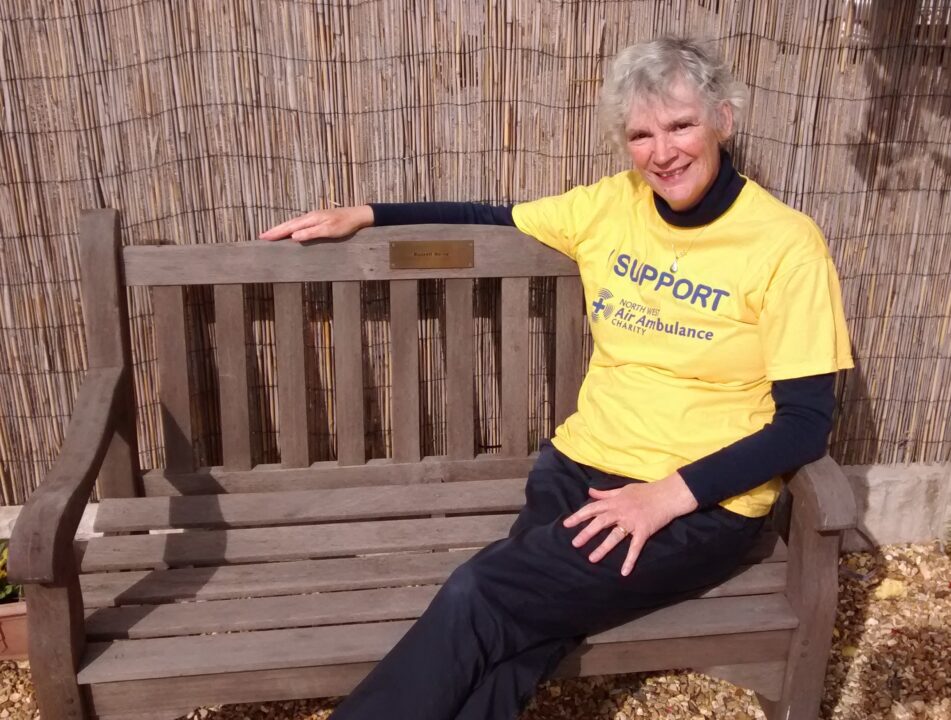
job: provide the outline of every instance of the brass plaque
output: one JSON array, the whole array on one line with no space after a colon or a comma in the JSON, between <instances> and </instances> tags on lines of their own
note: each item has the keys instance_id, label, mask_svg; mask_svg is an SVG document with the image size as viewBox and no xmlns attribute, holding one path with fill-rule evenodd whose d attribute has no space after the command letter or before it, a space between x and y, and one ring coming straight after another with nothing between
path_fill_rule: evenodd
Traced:
<instances>
[{"instance_id":1,"label":"brass plaque","mask_svg":"<svg viewBox=\"0 0 951 720\"><path fill-rule=\"evenodd\" d=\"M445 240L447 241L391 241L389 245L390 251L390 269L437 269L470 268L474 266L474 241Z\"/></svg>"}]
</instances>

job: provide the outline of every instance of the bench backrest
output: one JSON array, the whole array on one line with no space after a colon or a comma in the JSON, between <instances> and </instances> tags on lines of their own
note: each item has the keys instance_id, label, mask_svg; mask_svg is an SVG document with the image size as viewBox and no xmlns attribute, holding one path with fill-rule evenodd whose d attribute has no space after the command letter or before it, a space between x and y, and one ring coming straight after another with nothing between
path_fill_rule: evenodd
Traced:
<instances>
[{"instance_id":1,"label":"bench backrest","mask_svg":"<svg viewBox=\"0 0 951 720\"><path fill-rule=\"evenodd\" d=\"M321 470L365 465L360 280L389 282L390 308L390 412L392 420L392 464L421 461L418 281L435 277L445 281L445 404L447 461L476 460L474 441L474 328L473 281L477 278L501 278L500 451L496 458L527 458L535 450L528 445L529 277L555 277L554 335L555 365L553 388L555 423L560 422L574 408L582 375L583 303L576 263L512 228L438 225L365 229L346 241L299 244L294 242L135 246L117 249L114 213L103 211L86 215L82 232L83 300L86 311L90 366L130 364L124 294L118 287L147 286L152 294L159 397L166 452L166 472L152 475L158 486L174 473L193 473L192 422L183 288L191 285L214 286L214 295L223 470L251 470L251 416L245 348L244 285L273 283L280 458L282 468L310 468L305 361L303 283L326 282L332 286L333 378L337 461L317 464ZM119 272L112 295L102 275L112 246ZM111 305L124 326L118 331L95 318ZM354 473L336 473L342 485ZM373 477L386 482L386 472L378 470ZM418 477L430 479L435 471L424 471ZM209 489L229 489L216 482ZM200 482L193 491L208 491Z\"/></svg>"}]
</instances>

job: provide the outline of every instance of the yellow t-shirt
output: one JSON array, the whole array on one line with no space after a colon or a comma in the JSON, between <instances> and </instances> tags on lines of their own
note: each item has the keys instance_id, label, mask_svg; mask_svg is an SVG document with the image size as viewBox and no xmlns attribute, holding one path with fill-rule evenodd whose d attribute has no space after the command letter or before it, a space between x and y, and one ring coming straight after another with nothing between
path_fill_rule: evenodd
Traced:
<instances>
[{"instance_id":1,"label":"yellow t-shirt","mask_svg":"<svg viewBox=\"0 0 951 720\"><path fill-rule=\"evenodd\" d=\"M853 367L838 278L822 233L809 217L787 206L749 179L728 211L701 229L668 226L656 211L650 187L632 170L556 196L516 205L512 213L517 227L578 262L595 349L580 391L577 411L557 428L552 444L573 460L615 474L653 482L760 429L774 417L771 381L828 373ZM720 504L728 509L751 518L767 514L782 487L779 477ZM678 270L671 273L676 248Z\"/></svg>"}]
</instances>

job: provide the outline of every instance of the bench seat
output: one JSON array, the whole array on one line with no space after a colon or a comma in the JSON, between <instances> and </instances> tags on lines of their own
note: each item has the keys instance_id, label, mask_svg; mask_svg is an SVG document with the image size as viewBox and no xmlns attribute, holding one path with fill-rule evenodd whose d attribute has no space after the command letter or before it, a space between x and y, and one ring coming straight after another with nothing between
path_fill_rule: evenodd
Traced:
<instances>
[{"instance_id":1,"label":"bench seat","mask_svg":"<svg viewBox=\"0 0 951 720\"><path fill-rule=\"evenodd\" d=\"M410 627L412 620L423 611L435 588L415 593L392 592L402 604L392 612L411 619L380 622L353 622L352 614L345 611L337 618L323 618L329 624L319 627L296 627L245 632L217 631L213 634L89 643L79 677L81 684L283 668L306 667L378 661ZM653 611L627 624L590 637L586 643L594 645L701 636L728 635L748 631L758 632L792 630L799 624L785 597L780 592L761 595L724 597L690 600ZM307 596L297 596L298 605L303 605ZM379 615L391 614L384 609Z\"/></svg>"},{"instance_id":2,"label":"bench seat","mask_svg":"<svg viewBox=\"0 0 951 720\"><path fill-rule=\"evenodd\" d=\"M264 700L289 697L286 686L276 692L262 679L275 672L292 673L301 688L292 696L307 697L318 677L325 677L318 694L343 694L388 651L426 607L450 573L484 545L506 535L524 496L524 477L397 486L368 486L300 491L177 496L102 500L95 529L107 535L88 540L82 553L80 582L85 606L86 647L77 682L88 687L98 714L106 717L138 712L141 692L172 679L191 679L203 686L218 683L228 699L235 678L252 675L260 686L256 694L245 688L247 699ZM589 674L625 655L630 671L697 665L696 650L669 644L672 639L706 637L737 643L736 662L758 663L783 660L798 620L783 593L787 576L785 543L774 533L765 533L736 575L697 598L650 612L627 624L592 637L564 663L564 674ZM159 697L149 701L152 713L180 702Z\"/></svg>"},{"instance_id":3,"label":"bench seat","mask_svg":"<svg viewBox=\"0 0 951 720\"><path fill-rule=\"evenodd\" d=\"M210 672L210 667L193 661L187 664L194 672L188 675L176 664L176 673L159 673L151 679L91 682L86 688L91 710L99 720L170 720L193 710L196 706L219 703L246 703L339 696L346 694L371 670L375 661L340 663L321 666L305 665L223 673ZM624 633L636 634L636 622L593 637L563 661L554 677L575 677L689 667L713 674L749 681L754 678L761 694L777 695L781 692L783 673L794 631L786 629L652 640L626 640ZM87 652L81 671L88 680L91 672L106 673L131 661L139 667L148 666L148 660L130 655L117 660L92 658ZM390 635L377 631L377 652L380 656L410 624L391 623ZM355 637L348 631L336 637L323 636L334 643L338 639L354 642L369 638L370 632L360 631ZM774 596L762 596L770 599L760 606L764 610L788 612ZM258 646L247 640L246 652L249 656ZM266 633L245 633L249 636Z\"/></svg>"}]
</instances>

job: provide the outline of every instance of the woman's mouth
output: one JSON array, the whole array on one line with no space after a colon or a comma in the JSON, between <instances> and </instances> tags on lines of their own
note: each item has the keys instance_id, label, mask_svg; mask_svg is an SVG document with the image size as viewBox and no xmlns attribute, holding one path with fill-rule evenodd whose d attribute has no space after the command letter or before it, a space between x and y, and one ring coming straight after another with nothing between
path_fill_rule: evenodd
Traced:
<instances>
[{"instance_id":1,"label":"woman's mouth","mask_svg":"<svg viewBox=\"0 0 951 720\"><path fill-rule=\"evenodd\" d=\"M655 171L655 175L663 182L670 182L679 179L690 165L686 165L679 168L667 171Z\"/></svg>"}]
</instances>

